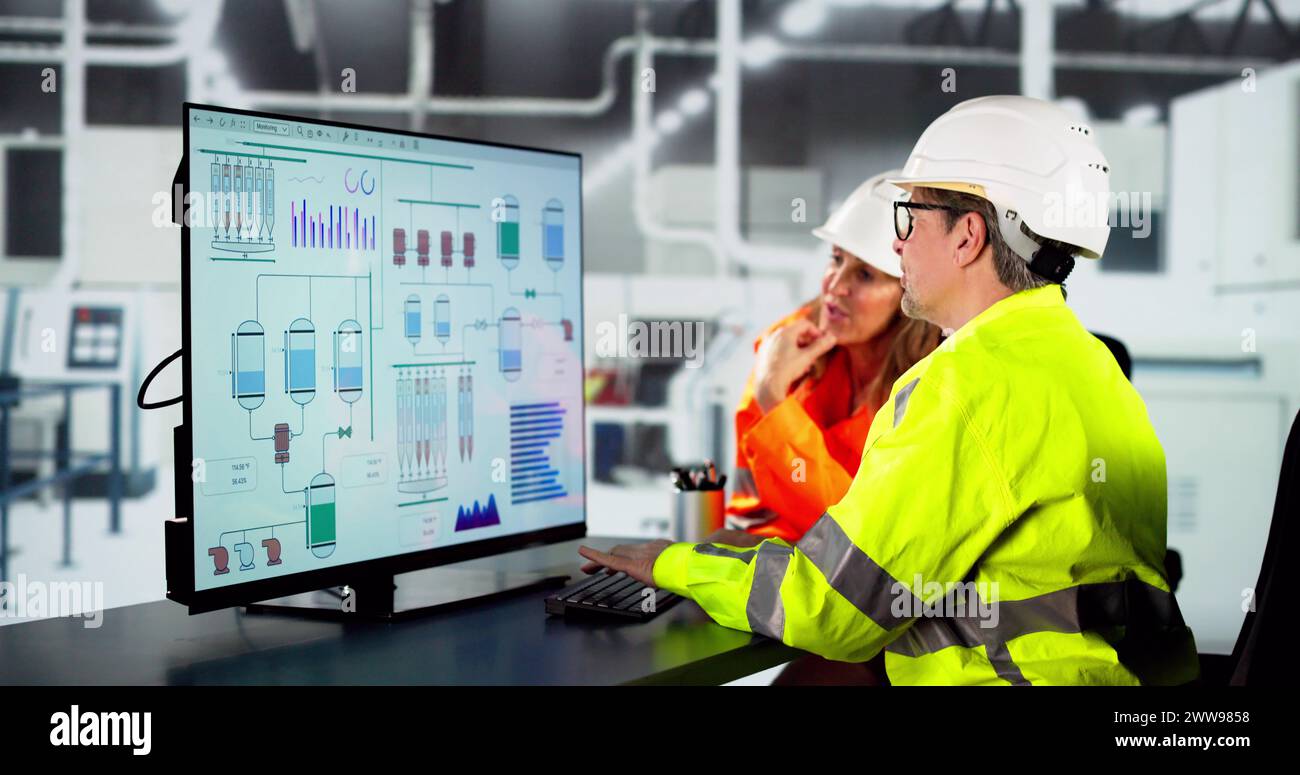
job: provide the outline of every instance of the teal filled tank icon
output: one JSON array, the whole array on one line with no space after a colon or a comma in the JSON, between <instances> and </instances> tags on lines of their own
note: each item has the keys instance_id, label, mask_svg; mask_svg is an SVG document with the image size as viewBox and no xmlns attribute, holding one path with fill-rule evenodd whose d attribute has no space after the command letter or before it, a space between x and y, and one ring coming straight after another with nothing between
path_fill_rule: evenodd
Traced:
<instances>
[{"instance_id":1,"label":"teal filled tank icon","mask_svg":"<svg viewBox=\"0 0 1300 775\"><path fill-rule=\"evenodd\" d=\"M324 559L330 557L334 552L336 541L335 481L329 474L321 473L313 477L309 484L307 491L307 545L315 557Z\"/></svg>"},{"instance_id":2,"label":"teal filled tank icon","mask_svg":"<svg viewBox=\"0 0 1300 775\"><path fill-rule=\"evenodd\" d=\"M494 208L493 218L496 222L498 257L505 269L512 270L520 263L520 242L519 203L517 199L509 194L493 202Z\"/></svg>"}]
</instances>

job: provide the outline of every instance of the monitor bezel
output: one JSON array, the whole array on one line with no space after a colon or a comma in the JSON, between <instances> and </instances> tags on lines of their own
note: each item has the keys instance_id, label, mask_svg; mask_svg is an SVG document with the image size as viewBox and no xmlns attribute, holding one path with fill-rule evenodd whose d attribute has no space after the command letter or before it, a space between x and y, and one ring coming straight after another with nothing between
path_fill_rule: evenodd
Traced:
<instances>
[{"instance_id":1,"label":"monitor bezel","mask_svg":"<svg viewBox=\"0 0 1300 775\"><path fill-rule=\"evenodd\" d=\"M547 528L442 547L414 551L261 580L241 582L203 590L195 589L198 569L191 566L187 589L168 590L168 598L187 605L191 614L256 603L260 601L439 566L537 546L585 538L588 490L585 399L579 383L582 502L581 521ZM578 161L579 209L579 284L577 326L579 339L579 367L585 371L585 341L583 288L585 244L585 217L582 193L582 153L321 119L307 116L241 109L186 101L182 103L182 155L180 175L182 203L191 191L190 168L190 112L204 110L250 117L303 122L329 127L374 132L571 157ZM183 460L194 461L192 430L192 378L190 308L190 229L187 207L181 225L181 326L184 367L182 371L184 437L187 448ZM184 494L178 484L176 495L177 516L185 518L185 550L194 557L194 489L192 479Z\"/></svg>"}]
</instances>

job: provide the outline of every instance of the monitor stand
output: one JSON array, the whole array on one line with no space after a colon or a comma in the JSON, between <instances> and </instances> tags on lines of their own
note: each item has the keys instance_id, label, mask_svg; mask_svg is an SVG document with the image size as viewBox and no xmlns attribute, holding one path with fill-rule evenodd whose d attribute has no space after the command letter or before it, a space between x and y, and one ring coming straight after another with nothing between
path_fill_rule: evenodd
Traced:
<instances>
[{"instance_id":1,"label":"monitor stand","mask_svg":"<svg viewBox=\"0 0 1300 775\"><path fill-rule=\"evenodd\" d=\"M447 611L497 598L540 589L562 587L569 579L567 574L542 572L522 573L474 569L436 568L394 576L390 574L358 579L353 584L256 602L246 606L247 613L288 615L320 619L397 621Z\"/></svg>"}]
</instances>

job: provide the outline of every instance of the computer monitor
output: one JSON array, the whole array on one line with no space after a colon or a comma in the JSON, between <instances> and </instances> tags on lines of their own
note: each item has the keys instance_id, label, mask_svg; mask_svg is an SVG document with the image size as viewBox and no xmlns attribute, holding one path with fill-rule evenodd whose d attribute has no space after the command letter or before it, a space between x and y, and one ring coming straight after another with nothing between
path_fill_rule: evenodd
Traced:
<instances>
[{"instance_id":1,"label":"computer monitor","mask_svg":"<svg viewBox=\"0 0 1300 775\"><path fill-rule=\"evenodd\" d=\"M184 352L184 426L177 430L177 518L168 524L168 596L198 612L371 579L585 534L583 381L581 157L576 154L188 103L183 110L185 155L178 174L188 205L182 238L182 329Z\"/></svg>"}]
</instances>

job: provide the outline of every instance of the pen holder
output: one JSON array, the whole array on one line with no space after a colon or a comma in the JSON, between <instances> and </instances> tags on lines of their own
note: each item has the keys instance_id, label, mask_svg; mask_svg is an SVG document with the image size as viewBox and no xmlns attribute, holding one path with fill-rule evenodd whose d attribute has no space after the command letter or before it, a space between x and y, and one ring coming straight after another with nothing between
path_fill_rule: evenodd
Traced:
<instances>
[{"instance_id":1,"label":"pen holder","mask_svg":"<svg viewBox=\"0 0 1300 775\"><path fill-rule=\"evenodd\" d=\"M673 495L673 537L675 541L699 542L723 525L725 508L725 491L721 488L708 490L678 490Z\"/></svg>"}]
</instances>

